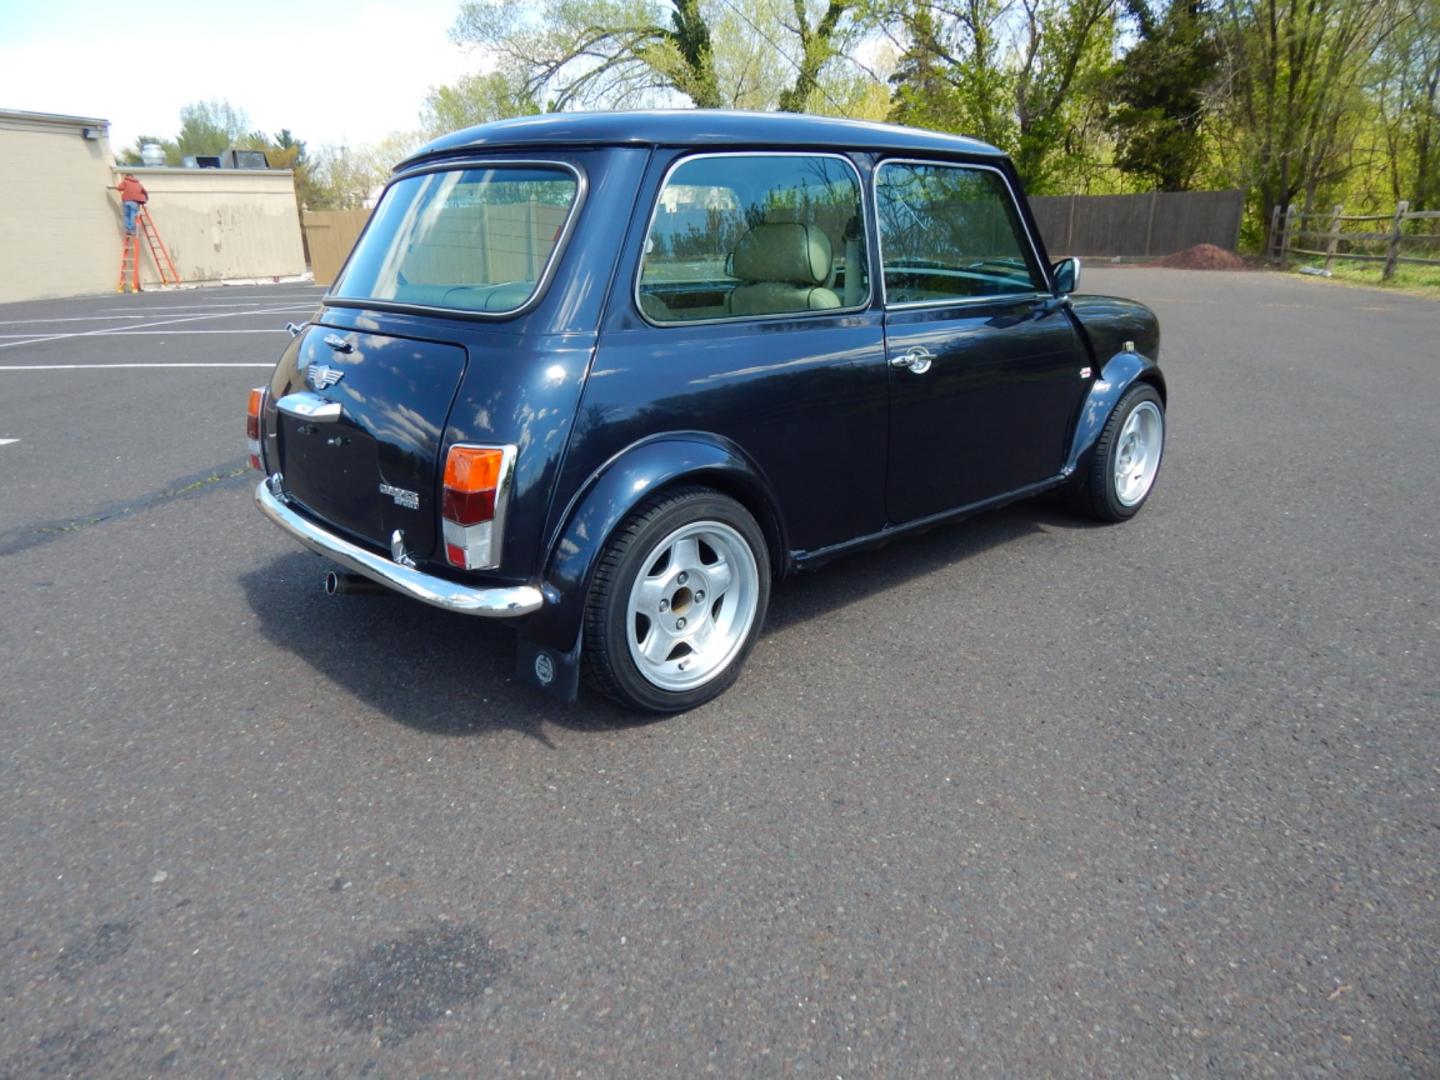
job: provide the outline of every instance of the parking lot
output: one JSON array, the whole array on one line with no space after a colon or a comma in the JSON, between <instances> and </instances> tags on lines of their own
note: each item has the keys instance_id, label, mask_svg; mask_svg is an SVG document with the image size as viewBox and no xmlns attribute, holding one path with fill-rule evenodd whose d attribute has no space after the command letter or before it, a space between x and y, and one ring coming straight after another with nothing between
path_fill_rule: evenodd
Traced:
<instances>
[{"instance_id":1,"label":"parking lot","mask_svg":"<svg viewBox=\"0 0 1440 1080\"><path fill-rule=\"evenodd\" d=\"M510 631L387 596L323 596L323 564L258 517L244 460L244 402L322 290L287 284L0 305L0 1076L818 1075L1433 1076L1440 1072L1440 648L1440 306L1433 301L1270 274L1086 268L1084 290L1136 296L1161 316L1171 438L1155 496L1133 523L1097 528L1032 502L848 559L778 586L764 635L737 687L708 707L664 721L636 721L589 695L569 707L516 684Z\"/></svg>"}]
</instances>

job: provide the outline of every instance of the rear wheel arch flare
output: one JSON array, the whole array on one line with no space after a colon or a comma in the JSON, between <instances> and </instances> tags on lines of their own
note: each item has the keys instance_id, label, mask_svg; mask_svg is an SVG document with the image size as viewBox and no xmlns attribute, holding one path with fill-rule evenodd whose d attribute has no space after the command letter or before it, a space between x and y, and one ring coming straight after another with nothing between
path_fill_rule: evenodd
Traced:
<instances>
[{"instance_id":1,"label":"rear wheel arch flare","mask_svg":"<svg viewBox=\"0 0 1440 1080\"><path fill-rule=\"evenodd\" d=\"M658 493L682 487L707 487L740 503L755 519L765 536L773 573L777 577L785 576L789 562L785 545L785 534L779 513L770 496L743 474L725 470L700 470L679 475L659 486Z\"/></svg>"},{"instance_id":2,"label":"rear wheel arch flare","mask_svg":"<svg viewBox=\"0 0 1440 1080\"><path fill-rule=\"evenodd\" d=\"M599 550L639 505L659 492L678 486L704 486L739 501L761 526L777 576L786 567L784 522L760 472L739 447L720 437L686 432L650 438L616 455L592 475L568 505L546 549L543 578L561 592L588 589Z\"/></svg>"}]
</instances>

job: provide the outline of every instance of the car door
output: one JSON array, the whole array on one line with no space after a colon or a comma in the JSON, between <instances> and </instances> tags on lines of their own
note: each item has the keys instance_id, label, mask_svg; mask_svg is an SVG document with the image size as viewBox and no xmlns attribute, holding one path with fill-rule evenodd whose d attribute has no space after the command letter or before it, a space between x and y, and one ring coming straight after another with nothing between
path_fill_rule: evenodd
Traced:
<instances>
[{"instance_id":1,"label":"car door","mask_svg":"<svg viewBox=\"0 0 1440 1080\"><path fill-rule=\"evenodd\" d=\"M887 160L877 170L875 188L885 304L885 334L889 373L890 429L886 502L889 519L897 524L983 502L1058 476L1064 464L1072 425L1090 377L1084 350L1066 308L1054 298L1006 177L994 167L913 160Z\"/></svg>"}]
</instances>

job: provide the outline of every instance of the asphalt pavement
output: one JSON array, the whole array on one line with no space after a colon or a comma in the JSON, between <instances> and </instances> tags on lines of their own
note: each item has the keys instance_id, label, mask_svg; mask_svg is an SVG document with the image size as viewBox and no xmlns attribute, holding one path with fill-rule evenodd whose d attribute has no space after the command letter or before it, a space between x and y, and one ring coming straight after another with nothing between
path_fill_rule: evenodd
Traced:
<instances>
[{"instance_id":1,"label":"asphalt pavement","mask_svg":"<svg viewBox=\"0 0 1440 1080\"><path fill-rule=\"evenodd\" d=\"M0 1077L559 1075L1440 1076L1440 648L1440 303L1284 275L1086 268L1085 289L1141 298L1161 315L1171 437L1155 496L1134 522L1097 528L1032 502L841 561L777 587L765 633L737 687L707 707L663 721L638 721L589 696L569 707L516 684L510 631L390 597L322 595L323 564L258 517L243 459L243 405L321 290L284 284L0 305Z\"/></svg>"}]
</instances>

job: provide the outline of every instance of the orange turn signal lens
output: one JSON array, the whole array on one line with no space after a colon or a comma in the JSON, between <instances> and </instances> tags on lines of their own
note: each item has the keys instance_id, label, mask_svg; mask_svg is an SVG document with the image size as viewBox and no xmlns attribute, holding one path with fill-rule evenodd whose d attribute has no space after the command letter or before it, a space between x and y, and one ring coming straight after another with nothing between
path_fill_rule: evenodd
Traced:
<instances>
[{"instance_id":1,"label":"orange turn signal lens","mask_svg":"<svg viewBox=\"0 0 1440 1080\"><path fill-rule=\"evenodd\" d=\"M246 425L248 454L250 466L258 470L264 471L263 454L260 440L261 426L261 419L266 391L264 387L252 389L249 394Z\"/></svg>"},{"instance_id":2,"label":"orange turn signal lens","mask_svg":"<svg viewBox=\"0 0 1440 1080\"><path fill-rule=\"evenodd\" d=\"M255 388L250 390L249 395L247 414L247 438L254 440L259 440L259 431L260 417L263 405L264 388Z\"/></svg>"},{"instance_id":3,"label":"orange turn signal lens","mask_svg":"<svg viewBox=\"0 0 1440 1080\"><path fill-rule=\"evenodd\" d=\"M459 446L453 446L449 452L446 462L444 477L444 487L457 493L493 492L499 484L504 454L502 449Z\"/></svg>"}]
</instances>

